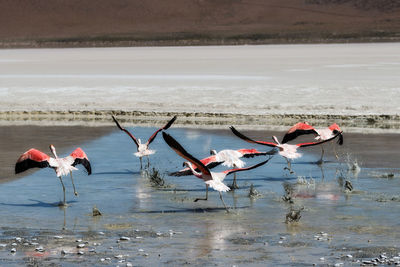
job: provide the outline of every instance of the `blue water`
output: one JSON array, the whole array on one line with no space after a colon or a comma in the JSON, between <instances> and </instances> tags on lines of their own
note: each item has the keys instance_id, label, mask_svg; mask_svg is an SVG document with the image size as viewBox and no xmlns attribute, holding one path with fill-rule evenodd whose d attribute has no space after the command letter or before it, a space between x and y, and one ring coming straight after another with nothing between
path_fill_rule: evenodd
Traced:
<instances>
[{"instance_id":1,"label":"blue water","mask_svg":"<svg viewBox=\"0 0 400 267\"><path fill-rule=\"evenodd\" d=\"M231 209L229 215L224 209L217 192L211 190L208 201L192 202L195 198L205 196L205 183L193 176L173 177L166 173L181 169L183 160L167 146L160 133L150 147L158 152L150 157L151 166L162 173L167 186L162 188L152 187L148 178L140 169L139 159L134 156L135 146L128 136L121 131L115 130L110 134L82 145L91 162L93 173L88 177L82 165L73 174L79 197L74 196L69 176L64 178L69 206L65 209L57 207L57 203L62 200L61 184L52 169L43 169L33 172L23 178L0 185L0 224L3 229L24 229L32 232L41 229L56 231L64 229L75 231L104 231L116 235L122 230L145 229L166 233L171 230L181 233L171 240L144 239L141 245L151 252L163 251L168 260L162 263L183 264L176 258L191 259L198 264L217 263L223 265L250 261L256 264L267 261L284 265L293 262L289 255L299 262L317 261L322 256L334 263L338 255L336 251L343 247L384 246L397 246L400 235L400 223L398 219L399 202L391 198L397 196L400 182L397 172L392 179L374 177L386 170L374 169L363 169L357 174L350 171L344 156L338 162L330 153L322 167L314 163L319 159L319 149L303 150L303 157L293 162L294 175L285 170L286 162L281 156L274 156L265 166L246 172L238 172L239 191L223 193L224 200ZM261 151L268 151L267 147L249 144L237 138L228 131L207 131L199 129L189 129L171 128L168 132L186 148L189 153L199 158L208 157L210 149L220 150L225 149L256 148ZM295 224L284 224L285 216L292 205L282 201L284 182L293 184L299 194L295 199L294 208L304 207L300 221ZM157 128L136 127L130 128L136 137L146 140ZM352 182L354 189L352 193L346 193L338 184L339 175ZM331 241L316 241L313 236L322 231L329 234ZM262 196L254 199L247 197L251 183ZM248 166L263 161L265 157L245 159ZM104 215L95 219L90 214L95 205ZM139 262L143 264L159 263L158 258L149 257ZM310 185L296 185L299 176L304 176ZM225 182L229 185L233 176L228 176ZM213 170L224 170L223 165ZM303 245L285 245L295 242ZM377 202L380 197L386 202ZM358 151L351 151L356 157Z\"/></svg>"}]
</instances>

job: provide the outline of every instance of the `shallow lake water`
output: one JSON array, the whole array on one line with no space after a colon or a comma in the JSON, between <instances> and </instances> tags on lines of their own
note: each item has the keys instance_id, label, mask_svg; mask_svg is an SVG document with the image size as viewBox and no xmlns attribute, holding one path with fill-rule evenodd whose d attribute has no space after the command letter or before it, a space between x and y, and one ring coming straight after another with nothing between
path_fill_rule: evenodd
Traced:
<instances>
[{"instance_id":1,"label":"shallow lake water","mask_svg":"<svg viewBox=\"0 0 400 267\"><path fill-rule=\"evenodd\" d=\"M223 193L224 201L230 208L230 214L225 211L216 191L210 190L208 201L192 202L196 198L205 196L205 186L203 181L192 176L178 177L168 176L169 172L181 169L183 160L170 149L159 134L150 147L158 152L150 157L150 169L141 171L139 160L132 154L136 147L127 135L117 130L81 145L91 161L93 173L88 177L81 166L73 174L79 197L74 196L69 176L64 178L67 189L67 209L56 206L62 198L62 188L52 169L44 169L33 172L20 179L0 184L0 261L5 264L18 266L22 264L59 264L65 266L91 265L122 266L129 262L136 266L193 264L198 265L259 265L284 266L295 264L308 266L313 264L322 265L341 263L358 266L357 260L369 260L385 252L388 257L396 256L400 251L400 225L398 214L400 199L398 192L400 186L399 169L365 168L352 170L353 161L357 159L357 151L348 151L345 147L337 148L341 156L339 161L329 152L323 165L316 164L320 154L319 148L302 149L303 157L293 162L294 175L283 169L287 162L277 154L266 165L250 171L237 173L239 190ZM228 131L208 131L197 129L171 128L168 132L174 137L194 156L200 158L208 156L210 149L223 149L256 148L261 151L268 151L267 147L249 144L239 139ZM147 174L154 168L160 172L166 184L160 187L152 185ZM157 129L149 127L128 128L139 138L146 139ZM300 221L292 223L285 223L286 215L292 208L297 210L302 208ZM283 200L286 188L291 188L293 204ZM251 183L261 195L253 198L248 196ZM264 157L245 159L248 166L263 161ZM353 191L347 192L343 185L347 180L353 184ZM97 207L103 216L92 217L92 207ZM76 246L81 243L86 244L79 255ZM233 176L228 176L225 182L230 185ZM37 246L43 246L44 252L36 251ZM214 170L224 170L223 165ZM10 253L14 246L17 253ZM332 147L327 144L326 151ZM119 240L124 237L130 240Z\"/></svg>"}]
</instances>

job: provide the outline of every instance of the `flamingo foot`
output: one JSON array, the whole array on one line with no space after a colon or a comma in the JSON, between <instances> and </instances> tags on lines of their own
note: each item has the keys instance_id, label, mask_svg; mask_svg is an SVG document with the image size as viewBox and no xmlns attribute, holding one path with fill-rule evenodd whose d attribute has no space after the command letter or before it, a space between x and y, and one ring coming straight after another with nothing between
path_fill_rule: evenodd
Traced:
<instances>
[{"instance_id":1,"label":"flamingo foot","mask_svg":"<svg viewBox=\"0 0 400 267\"><path fill-rule=\"evenodd\" d=\"M232 190L239 189L238 185L235 183L233 183L230 185L227 186Z\"/></svg>"},{"instance_id":2,"label":"flamingo foot","mask_svg":"<svg viewBox=\"0 0 400 267\"><path fill-rule=\"evenodd\" d=\"M60 201L57 205L59 207L68 207L69 205L65 202Z\"/></svg>"}]
</instances>

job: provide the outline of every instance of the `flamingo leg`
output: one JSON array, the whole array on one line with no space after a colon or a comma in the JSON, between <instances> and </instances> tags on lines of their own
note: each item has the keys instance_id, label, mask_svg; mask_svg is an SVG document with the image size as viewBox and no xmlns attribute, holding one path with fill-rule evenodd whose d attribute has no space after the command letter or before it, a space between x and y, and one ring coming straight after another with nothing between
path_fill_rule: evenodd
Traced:
<instances>
[{"instance_id":1,"label":"flamingo leg","mask_svg":"<svg viewBox=\"0 0 400 267\"><path fill-rule=\"evenodd\" d=\"M204 201L208 200L208 184L206 184L206 197L204 198L197 198L193 201L196 202L199 200L206 200Z\"/></svg>"},{"instance_id":2,"label":"flamingo leg","mask_svg":"<svg viewBox=\"0 0 400 267\"><path fill-rule=\"evenodd\" d=\"M144 168L143 167L142 164L142 157L138 158L140 159L140 169Z\"/></svg>"},{"instance_id":3,"label":"flamingo leg","mask_svg":"<svg viewBox=\"0 0 400 267\"><path fill-rule=\"evenodd\" d=\"M231 190L239 189L239 188L236 181L236 173L234 173L234 177L233 180L232 185L229 186Z\"/></svg>"},{"instance_id":4,"label":"flamingo leg","mask_svg":"<svg viewBox=\"0 0 400 267\"><path fill-rule=\"evenodd\" d=\"M324 148L322 144L320 145L321 149L321 157L319 161L317 162L320 164L324 163L323 162L324 150Z\"/></svg>"},{"instance_id":5,"label":"flamingo leg","mask_svg":"<svg viewBox=\"0 0 400 267\"><path fill-rule=\"evenodd\" d=\"M65 206L66 204L66 200L65 187L63 182L61 176L59 176L60 181L62 185L63 191L63 201L62 206Z\"/></svg>"},{"instance_id":6,"label":"flamingo leg","mask_svg":"<svg viewBox=\"0 0 400 267\"><path fill-rule=\"evenodd\" d=\"M288 167L283 168L289 170L289 171L292 175L294 172L291 167L291 162L289 161L290 160L285 157L286 161L287 161Z\"/></svg>"},{"instance_id":7,"label":"flamingo leg","mask_svg":"<svg viewBox=\"0 0 400 267\"><path fill-rule=\"evenodd\" d=\"M220 198L227 212L229 213L229 210L226 205L223 199L221 192L219 192Z\"/></svg>"},{"instance_id":8,"label":"flamingo leg","mask_svg":"<svg viewBox=\"0 0 400 267\"><path fill-rule=\"evenodd\" d=\"M150 163L149 156L147 156L147 168L151 167L150 166Z\"/></svg>"},{"instance_id":9,"label":"flamingo leg","mask_svg":"<svg viewBox=\"0 0 400 267\"><path fill-rule=\"evenodd\" d=\"M75 196L78 196L78 192L76 191L73 179L72 172L73 171L70 171L70 175L73 187Z\"/></svg>"}]
</instances>

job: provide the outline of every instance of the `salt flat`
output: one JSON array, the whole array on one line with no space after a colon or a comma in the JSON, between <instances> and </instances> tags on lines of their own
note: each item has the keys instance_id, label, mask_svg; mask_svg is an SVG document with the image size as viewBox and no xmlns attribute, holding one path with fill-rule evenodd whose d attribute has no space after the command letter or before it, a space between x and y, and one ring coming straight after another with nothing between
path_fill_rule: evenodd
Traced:
<instances>
[{"instance_id":1,"label":"salt flat","mask_svg":"<svg viewBox=\"0 0 400 267\"><path fill-rule=\"evenodd\" d=\"M400 53L400 43L370 43L364 44L263 45L255 46L159 47L46 49L10 49L0 50L0 111L15 111L112 110L174 112L212 112L250 114L327 114L358 115L381 114L396 115L400 114Z\"/></svg>"}]
</instances>

